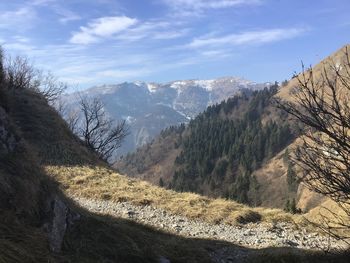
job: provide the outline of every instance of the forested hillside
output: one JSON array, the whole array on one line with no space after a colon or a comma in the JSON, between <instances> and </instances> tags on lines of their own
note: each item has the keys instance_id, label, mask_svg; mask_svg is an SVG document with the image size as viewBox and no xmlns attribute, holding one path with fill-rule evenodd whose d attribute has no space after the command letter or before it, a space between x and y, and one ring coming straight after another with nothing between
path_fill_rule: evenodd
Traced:
<instances>
[{"instance_id":1,"label":"forested hillside","mask_svg":"<svg viewBox=\"0 0 350 263\"><path fill-rule=\"evenodd\" d=\"M191 121L187 127L183 125L168 128L162 132L159 138L118 162L117 166L121 171L132 175L152 173L157 165L161 162L163 167L166 162L168 168L154 175L157 179L149 180L162 186L168 187L178 191L190 191L213 196L220 196L236 200L243 203L249 203L257 205L260 203L258 193L259 185L258 180L251 174L293 141L297 131L291 129L285 114L276 109L273 105L273 97L278 89L277 84L268 89L251 93L247 92L216 105L210 106L207 110ZM136 165L137 171L133 169Z\"/></svg>"}]
</instances>

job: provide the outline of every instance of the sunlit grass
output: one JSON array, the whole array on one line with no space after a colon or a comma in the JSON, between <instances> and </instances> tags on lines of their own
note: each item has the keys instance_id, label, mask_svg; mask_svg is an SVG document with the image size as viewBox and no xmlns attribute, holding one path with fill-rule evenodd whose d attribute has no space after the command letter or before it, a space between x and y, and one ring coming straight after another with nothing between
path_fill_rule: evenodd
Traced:
<instances>
[{"instance_id":1,"label":"sunlit grass","mask_svg":"<svg viewBox=\"0 0 350 263\"><path fill-rule=\"evenodd\" d=\"M233 225L237 223L237 218L253 211L261 215L261 220L264 222L285 221L294 223L297 216L294 216L279 209L259 208L252 208L247 206L230 200L209 198L192 193L180 193L152 185L147 182L135 179L131 179L125 176L119 174L107 168L102 167L82 166L63 167L59 166L46 166L47 173L51 175L60 183L62 188L68 195L101 200L111 200L116 202L127 201L136 205L143 205L147 204L164 209L174 214L185 216L189 218L203 220L208 222L217 223L222 222Z\"/></svg>"}]
</instances>

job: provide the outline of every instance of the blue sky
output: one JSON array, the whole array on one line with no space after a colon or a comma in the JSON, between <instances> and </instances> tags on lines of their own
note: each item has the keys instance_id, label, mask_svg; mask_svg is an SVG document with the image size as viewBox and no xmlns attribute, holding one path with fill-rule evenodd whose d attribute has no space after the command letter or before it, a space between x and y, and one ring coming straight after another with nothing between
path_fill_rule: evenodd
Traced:
<instances>
[{"instance_id":1,"label":"blue sky","mask_svg":"<svg viewBox=\"0 0 350 263\"><path fill-rule=\"evenodd\" d=\"M39 67L50 71L74 87L84 88L99 84L107 84L138 80L164 82L180 79L209 79L224 76L237 76L260 82L289 79L295 71L299 71L301 59L307 64L314 64L350 41L350 0L319 0L315 1L295 0L130 0L13 0L0 2L0 42L8 53L26 55Z\"/></svg>"}]
</instances>

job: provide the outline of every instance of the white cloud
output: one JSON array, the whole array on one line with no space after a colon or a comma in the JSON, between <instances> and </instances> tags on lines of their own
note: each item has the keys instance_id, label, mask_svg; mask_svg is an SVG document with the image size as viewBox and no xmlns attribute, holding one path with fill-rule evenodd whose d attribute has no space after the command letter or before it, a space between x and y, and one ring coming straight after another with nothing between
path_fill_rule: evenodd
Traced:
<instances>
[{"instance_id":1,"label":"white cloud","mask_svg":"<svg viewBox=\"0 0 350 263\"><path fill-rule=\"evenodd\" d=\"M176 28L179 26L175 23L171 23L163 21L149 21L138 25L132 28L130 28L118 36L117 38L122 40L135 41L142 39L151 39L162 40L173 39L181 37L187 34L191 30L188 28Z\"/></svg>"},{"instance_id":2,"label":"white cloud","mask_svg":"<svg viewBox=\"0 0 350 263\"><path fill-rule=\"evenodd\" d=\"M74 32L70 40L71 43L78 44L88 44L98 42L102 38L108 38L112 36L125 30L131 26L136 24L138 22L137 19L130 18L125 16L116 16L114 17L103 17L96 19L92 21L85 27L80 27L80 32Z\"/></svg>"},{"instance_id":3,"label":"white cloud","mask_svg":"<svg viewBox=\"0 0 350 263\"><path fill-rule=\"evenodd\" d=\"M148 75L152 72L150 69L140 68L141 69L137 69L117 70L107 70L99 72L98 71L96 76L106 78L104 77L111 78L119 80L122 80L130 78L139 78Z\"/></svg>"},{"instance_id":4,"label":"white cloud","mask_svg":"<svg viewBox=\"0 0 350 263\"><path fill-rule=\"evenodd\" d=\"M72 21L80 20L81 18L81 16L74 12L70 10L57 5L58 6L53 7L54 10L56 14L60 16L59 21L60 23L64 24L69 22Z\"/></svg>"},{"instance_id":5,"label":"white cloud","mask_svg":"<svg viewBox=\"0 0 350 263\"><path fill-rule=\"evenodd\" d=\"M164 0L167 4L172 6L185 8L192 9L214 9L230 7L245 4L253 4L260 3L260 1L258 0Z\"/></svg>"},{"instance_id":6,"label":"white cloud","mask_svg":"<svg viewBox=\"0 0 350 263\"><path fill-rule=\"evenodd\" d=\"M197 15L201 14L204 10L213 9L220 9L233 7L245 5L256 5L261 4L262 0L161 0L166 4L175 11L177 15Z\"/></svg>"},{"instance_id":7,"label":"white cloud","mask_svg":"<svg viewBox=\"0 0 350 263\"><path fill-rule=\"evenodd\" d=\"M35 6L43 6L48 5L52 3L56 2L56 0L32 0L28 2L30 3L28 4Z\"/></svg>"},{"instance_id":8,"label":"white cloud","mask_svg":"<svg viewBox=\"0 0 350 263\"><path fill-rule=\"evenodd\" d=\"M303 28L288 28L286 29L275 29L255 31L251 31L235 34L231 34L223 36L215 37L211 37L197 38L192 41L187 47L194 48L208 47L212 47L230 45L236 45L256 44L260 44L279 41L281 40L290 39L300 35L307 30Z\"/></svg>"},{"instance_id":9,"label":"white cloud","mask_svg":"<svg viewBox=\"0 0 350 263\"><path fill-rule=\"evenodd\" d=\"M29 43L30 41L31 40L27 37L25 37L20 35L16 35L12 38L17 42L24 43Z\"/></svg>"},{"instance_id":10,"label":"white cloud","mask_svg":"<svg viewBox=\"0 0 350 263\"><path fill-rule=\"evenodd\" d=\"M13 11L7 11L0 14L0 28L27 28L31 26L33 21L37 18L37 14L34 9L28 6L25 6Z\"/></svg>"},{"instance_id":11,"label":"white cloud","mask_svg":"<svg viewBox=\"0 0 350 263\"><path fill-rule=\"evenodd\" d=\"M74 32L70 40L71 43L76 44L87 44L96 43L103 39L111 38L126 41L137 41L143 39L152 40L165 40L178 38L187 35L190 30L189 28L183 28L181 23L174 22L172 23L161 20L154 20L141 22L141 21L123 16L124 17L110 17L97 19L89 23L87 27L81 27L79 32Z\"/></svg>"},{"instance_id":12,"label":"white cloud","mask_svg":"<svg viewBox=\"0 0 350 263\"><path fill-rule=\"evenodd\" d=\"M11 51L30 53L35 47L29 44L25 43L16 42L6 43L6 42L2 44L5 49Z\"/></svg>"},{"instance_id":13,"label":"white cloud","mask_svg":"<svg viewBox=\"0 0 350 263\"><path fill-rule=\"evenodd\" d=\"M185 36L186 35L187 35L190 30L189 28L186 28L182 29L169 31L159 32L155 32L153 36L154 39L164 40L169 39L173 39Z\"/></svg>"}]
</instances>

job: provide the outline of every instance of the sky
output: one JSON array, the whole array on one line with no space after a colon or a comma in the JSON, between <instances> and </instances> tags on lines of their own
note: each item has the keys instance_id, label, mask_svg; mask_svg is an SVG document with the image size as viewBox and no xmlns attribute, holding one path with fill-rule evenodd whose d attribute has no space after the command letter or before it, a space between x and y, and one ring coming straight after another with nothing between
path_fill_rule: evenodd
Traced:
<instances>
[{"instance_id":1,"label":"sky","mask_svg":"<svg viewBox=\"0 0 350 263\"><path fill-rule=\"evenodd\" d=\"M114 84L126 81L166 82L183 79L209 79L226 76L236 76L259 82L281 81L289 78L301 69L301 60L307 65L315 64L350 41L350 0L344 0L163 0L14 0L10 1L0 0L0 43L8 54L12 56L18 55L27 56L37 67L51 72L72 87L82 89L101 84Z\"/></svg>"}]
</instances>

